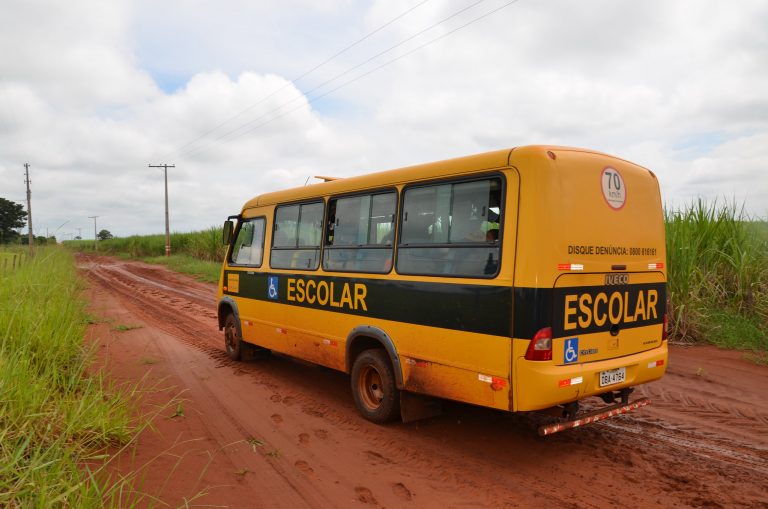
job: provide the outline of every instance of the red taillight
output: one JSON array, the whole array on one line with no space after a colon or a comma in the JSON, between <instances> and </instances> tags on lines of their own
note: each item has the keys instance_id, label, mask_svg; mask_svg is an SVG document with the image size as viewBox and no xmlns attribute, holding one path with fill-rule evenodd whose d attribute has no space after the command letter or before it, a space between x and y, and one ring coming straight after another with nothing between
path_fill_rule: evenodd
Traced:
<instances>
[{"instance_id":1,"label":"red taillight","mask_svg":"<svg viewBox=\"0 0 768 509\"><path fill-rule=\"evenodd\" d=\"M552 331L551 327L546 327L539 330L531 341L527 350L525 357L525 359L529 360L544 361L552 359Z\"/></svg>"},{"instance_id":2,"label":"red taillight","mask_svg":"<svg viewBox=\"0 0 768 509\"><path fill-rule=\"evenodd\" d=\"M665 313L663 317L663 319L662 340L666 340L668 337L668 314Z\"/></svg>"}]
</instances>

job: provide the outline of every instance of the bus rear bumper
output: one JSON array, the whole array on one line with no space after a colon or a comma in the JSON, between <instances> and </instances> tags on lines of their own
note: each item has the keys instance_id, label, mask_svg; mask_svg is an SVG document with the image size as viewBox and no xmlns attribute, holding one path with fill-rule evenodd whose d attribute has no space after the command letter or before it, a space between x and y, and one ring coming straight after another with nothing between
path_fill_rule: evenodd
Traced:
<instances>
[{"instance_id":1,"label":"bus rear bumper","mask_svg":"<svg viewBox=\"0 0 768 509\"><path fill-rule=\"evenodd\" d=\"M618 404L585 414L573 419L561 422L551 424L543 425L538 428L538 435L545 436L569 429L589 424L629 412L650 404L649 398L641 398L633 402L625 404Z\"/></svg>"},{"instance_id":2,"label":"bus rear bumper","mask_svg":"<svg viewBox=\"0 0 768 509\"><path fill-rule=\"evenodd\" d=\"M577 401L585 398L650 382L661 378L665 372L668 359L667 341L663 341L660 347L639 353L617 358L580 364L558 366L551 361L530 361L522 357L517 358L515 366L515 376L513 406L513 411L527 411L540 410ZM601 386L601 373L624 369L623 381Z\"/></svg>"}]
</instances>

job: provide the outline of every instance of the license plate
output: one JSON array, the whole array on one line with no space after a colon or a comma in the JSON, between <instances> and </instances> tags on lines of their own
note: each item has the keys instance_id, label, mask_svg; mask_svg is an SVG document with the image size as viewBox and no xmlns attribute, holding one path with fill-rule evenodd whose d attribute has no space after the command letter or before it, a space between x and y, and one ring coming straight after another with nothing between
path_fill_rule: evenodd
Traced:
<instances>
[{"instance_id":1,"label":"license plate","mask_svg":"<svg viewBox=\"0 0 768 509\"><path fill-rule=\"evenodd\" d=\"M626 367L622 367L611 370L604 371L599 373L600 379L600 386L602 387L619 383L624 382L626 378Z\"/></svg>"}]
</instances>

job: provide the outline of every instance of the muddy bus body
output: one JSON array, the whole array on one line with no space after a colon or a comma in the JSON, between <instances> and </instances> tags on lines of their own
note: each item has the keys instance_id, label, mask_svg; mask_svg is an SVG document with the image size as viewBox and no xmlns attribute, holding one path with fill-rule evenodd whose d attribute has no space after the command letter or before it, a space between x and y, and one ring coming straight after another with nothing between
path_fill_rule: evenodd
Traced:
<instances>
[{"instance_id":1,"label":"muddy bus body","mask_svg":"<svg viewBox=\"0 0 768 509\"><path fill-rule=\"evenodd\" d=\"M631 388L661 378L667 366L665 238L658 181L650 170L609 155L582 149L545 146L527 146L343 179L256 196L225 224L225 240L230 244L219 283L218 314L229 355L238 359L252 346L280 352L351 374L353 395L358 408L367 419L382 423L399 415L425 415L417 395L450 399L514 412L557 409L568 428L579 422L578 402L595 395L611 405L596 414L601 418L646 404L628 401ZM543 432L562 430L559 424Z\"/></svg>"}]
</instances>

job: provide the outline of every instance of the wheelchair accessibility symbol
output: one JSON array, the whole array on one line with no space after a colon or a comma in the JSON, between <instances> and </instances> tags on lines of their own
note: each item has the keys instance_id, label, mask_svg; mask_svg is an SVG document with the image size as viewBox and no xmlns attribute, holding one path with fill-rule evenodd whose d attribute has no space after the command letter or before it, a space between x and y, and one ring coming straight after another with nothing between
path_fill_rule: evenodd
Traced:
<instances>
[{"instance_id":1,"label":"wheelchair accessibility symbol","mask_svg":"<svg viewBox=\"0 0 768 509\"><path fill-rule=\"evenodd\" d=\"M267 292L268 294L268 298L272 300L278 300L278 276L268 276L268 288Z\"/></svg>"},{"instance_id":2,"label":"wheelchair accessibility symbol","mask_svg":"<svg viewBox=\"0 0 768 509\"><path fill-rule=\"evenodd\" d=\"M574 363L578 361L578 337L573 337L575 338L566 339L564 345L564 363L569 364Z\"/></svg>"}]
</instances>

